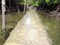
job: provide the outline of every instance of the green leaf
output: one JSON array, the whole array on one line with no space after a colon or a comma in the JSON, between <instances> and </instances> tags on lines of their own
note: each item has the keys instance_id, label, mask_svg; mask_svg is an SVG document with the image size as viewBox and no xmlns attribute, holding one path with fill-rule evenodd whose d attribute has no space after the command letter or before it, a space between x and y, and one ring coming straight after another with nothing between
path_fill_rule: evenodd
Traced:
<instances>
[{"instance_id":1,"label":"green leaf","mask_svg":"<svg viewBox=\"0 0 60 45\"><path fill-rule=\"evenodd\" d=\"M50 2L50 0L45 0L46 3Z\"/></svg>"}]
</instances>

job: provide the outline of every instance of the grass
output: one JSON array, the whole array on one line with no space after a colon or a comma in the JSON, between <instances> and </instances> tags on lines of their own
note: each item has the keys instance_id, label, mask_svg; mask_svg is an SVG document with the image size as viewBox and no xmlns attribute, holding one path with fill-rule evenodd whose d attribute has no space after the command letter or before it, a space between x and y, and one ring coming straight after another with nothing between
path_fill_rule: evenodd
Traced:
<instances>
[{"instance_id":1,"label":"grass","mask_svg":"<svg viewBox=\"0 0 60 45\"><path fill-rule=\"evenodd\" d=\"M48 26L47 33L48 31L48 34L52 40L53 42L53 44L51 45L60 45L60 18L52 18L45 15L47 14L44 14L40 12L39 11L39 16L40 16L44 25Z\"/></svg>"},{"instance_id":2,"label":"grass","mask_svg":"<svg viewBox=\"0 0 60 45\"><path fill-rule=\"evenodd\" d=\"M19 12L21 13L16 13L6 14L6 29L8 33L7 34L11 33L9 32L12 31L18 22L19 21L20 21L24 14L25 13ZM0 15L0 45L3 45L5 39L4 38L4 34L2 30L2 15Z\"/></svg>"}]
</instances>

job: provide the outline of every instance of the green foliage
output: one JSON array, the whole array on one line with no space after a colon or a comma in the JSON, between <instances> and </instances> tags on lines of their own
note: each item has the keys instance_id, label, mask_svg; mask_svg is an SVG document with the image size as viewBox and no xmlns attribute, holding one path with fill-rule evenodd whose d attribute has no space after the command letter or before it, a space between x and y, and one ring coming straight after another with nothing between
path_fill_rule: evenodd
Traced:
<instances>
[{"instance_id":1,"label":"green foliage","mask_svg":"<svg viewBox=\"0 0 60 45\"><path fill-rule=\"evenodd\" d=\"M25 0L26 1L26 5L29 4L33 5L34 6L40 6L38 5L44 3L49 4L53 4L51 3L55 4L60 2L60 0ZM25 4L24 1L24 0L19 0L18 3L21 4Z\"/></svg>"},{"instance_id":2,"label":"green foliage","mask_svg":"<svg viewBox=\"0 0 60 45\"><path fill-rule=\"evenodd\" d=\"M45 1L46 3L49 2L49 4L54 3L55 4L59 2L59 0L47 0Z\"/></svg>"},{"instance_id":3,"label":"green foliage","mask_svg":"<svg viewBox=\"0 0 60 45\"><path fill-rule=\"evenodd\" d=\"M56 0L54 2L54 3L58 3L60 1Z\"/></svg>"},{"instance_id":4,"label":"green foliage","mask_svg":"<svg viewBox=\"0 0 60 45\"><path fill-rule=\"evenodd\" d=\"M50 0L45 0L46 3L50 2Z\"/></svg>"},{"instance_id":5,"label":"green foliage","mask_svg":"<svg viewBox=\"0 0 60 45\"><path fill-rule=\"evenodd\" d=\"M23 1L25 0L19 0L18 3L19 4L25 4L25 1L26 1L26 6L27 4L35 6L39 6L39 0L27 0Z\"/></svg>"},{"instance_id":6,"label":"green foliage","mask_svg":"<svg viewBox=\"0 0 60 45\"><path fill-rule=\"evenodd\" d=\"M36 1L36 0L32 2L31 5L35 6L39 6L39 1Z\"/></svg>"}]
</instances>

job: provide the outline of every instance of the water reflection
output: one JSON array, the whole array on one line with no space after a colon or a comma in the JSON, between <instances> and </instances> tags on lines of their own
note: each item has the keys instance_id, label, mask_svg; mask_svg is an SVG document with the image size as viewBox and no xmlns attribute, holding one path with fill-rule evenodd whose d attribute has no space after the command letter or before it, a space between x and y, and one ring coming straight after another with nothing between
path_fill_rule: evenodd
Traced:
<instances>
[{"instance_id":1,"label":"water reflection","mask_svg":"<svg viewBox=\"0 0 60 45\"><path fill-rule=\"evenodd\" d=\"M31 19L30 16L27 16L26 20L26 24L29 25L31 23Z\"/></svg>"}]
</instances>

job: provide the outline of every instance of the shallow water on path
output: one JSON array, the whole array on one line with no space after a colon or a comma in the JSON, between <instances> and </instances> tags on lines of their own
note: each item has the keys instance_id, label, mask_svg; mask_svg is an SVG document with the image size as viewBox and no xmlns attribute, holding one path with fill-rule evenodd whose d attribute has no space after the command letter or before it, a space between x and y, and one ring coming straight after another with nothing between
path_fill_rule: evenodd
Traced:
<instances>
[{"instance_id":1,"label":"shallow water on path","mask_svg":"<svg viewBox=\"0 0 60 45\"><path fill-rule=\"evenodd\" d=\"M27 12L24 17L23 17L21 21L19 21L17 25L13 31L11 33L9 37L6 41L4 45L52 45L51 40L48 36L44 26L38 16L35 10L31 10L27 11Z\"/></svg>"}]
</instances>

